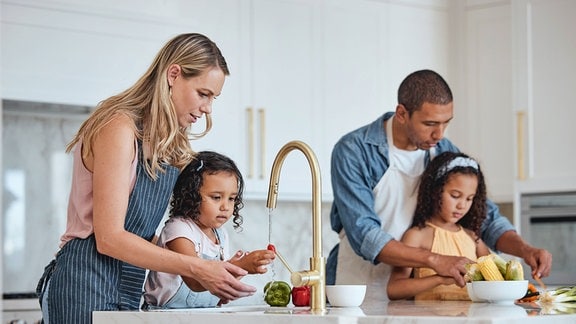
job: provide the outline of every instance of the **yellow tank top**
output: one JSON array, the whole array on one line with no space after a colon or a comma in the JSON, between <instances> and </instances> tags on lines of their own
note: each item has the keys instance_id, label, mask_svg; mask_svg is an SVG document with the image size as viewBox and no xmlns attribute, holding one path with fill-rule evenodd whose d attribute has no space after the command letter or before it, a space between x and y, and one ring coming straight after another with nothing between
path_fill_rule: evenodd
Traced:
<instances>
[{"instance_id":1,"label":"yellow tank top","mask_svg":"<svg viewBox=\"0 0 576 324\"><path fill-rule=\"evenodd\" d=\"M456 232L446 230L427 222L426 225L434 228L434 236L432 244L431 251L438 254L458 256L464 256L474 261L477 259L476 252L476 244L472 237L470 237L462 227ZM456 285L441 285L415 296L415 300L470 300L466 288L461 288ZM415 278L421 278L436 274L435 270L428 268L414 268L414 274Z\"/></svg>"}]
</instances>

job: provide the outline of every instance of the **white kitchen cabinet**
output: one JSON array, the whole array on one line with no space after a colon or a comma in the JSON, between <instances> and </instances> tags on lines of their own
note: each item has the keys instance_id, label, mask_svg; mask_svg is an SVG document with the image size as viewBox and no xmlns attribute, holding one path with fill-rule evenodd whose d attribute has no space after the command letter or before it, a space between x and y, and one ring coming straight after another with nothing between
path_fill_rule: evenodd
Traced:
<instances>
[{"instance_id":1,"label":"white kitchen cabinet","mask_svg":"<svg viewBox=\"0 0 576 324\"><path fill-rule=\"evenodd\" d=\"M269 169L278 150L288 141L297 139L308 143L316 153L321 168L324 200L331 200L330 159L333 145L344 134L373 120L385 112L395 110L397 86L408 73L421 68L431 68L447 76L450 59L448 6L442 1L423 3L402 1L391 4L378 2L341 0L321 1L286 0L278 1L253 0L250 9L250 62L245 62L251 67L249 73L250 97L246 104L254 121L248 123L248 133L255 129L256 144L249 144L248 158L251 162L249 172L257 179L251 179L248 190L253 194L266 194L268 187ZM285 160L279 185L279 198L309 199L311 184L310 170L302 154L292 152ZM264 182L259 181L263 169ZM407 27L405 21L415 22Z\"/></svg>"},{"instance_id":2,"label":"white kitchen cabinet","mask_svg":"<svg viewBox=\"0 0 576 324\"><path fill-rule=\"evenodd\" d=\"M247 1L195 1L188 12L198 19L199 26L208 31L222 48L231 70L231 76L227 78L222 96L215 101L213 111L214 127L211 133L193 144L196 149L211 149L227 154L236 161L242 172L246 182L245 195L247 199L265 199L268 189L271 166L277 153L283 145L292 140L301 140L317 150L318 137L322 128L320 115L319 94L322 90L319 80L321 75L320 44L318 24L321 2L302 0L251 0ZM299 152L292 152L285 158L279 184L279 199L311 199L311 175L304 155ZM223 8L231 4L233 8ZM220 16L225 11L225 17ZM192 7L197 9L195 14Z\"/></svg>"},{"instance_id":3,"label":"white kitchen cabinet","mask_svg":"<svg viewBox=\"0 0 576 324\"><path fill-rule=\"evenodd\" d=\"M316 2L304 0L254 0L249 2L249 15L247 21L249 25L247 41L240 46L248 53L244 62L249 68L243 80L248 86L244 89L242 107L251 110L246 112L246 118L252 118L245 127L246 132L254 131L245 152L249 168L243 172L248 178L247 189L248 194L264 197L268 191L270 169L277 153L283 145L292 140L301 140L317 151L317 130L321 128L321 118L313 111L318 111L318 95L322 90L318 80L320 75L319 52L317 48L319 41L318 35ZM297 197L310 199L311 187L311 177L308 165L302 152L292 152L286 158L283 165L279 185L279 198Z\"/></svg>"},{"instance_id":4,"label":"white kitchen cabinet","mask_svg":"<svg viewBox=\"0 0 576 324\"><path fill-rule=\"evenodd\" d=\"M511 202L513 194L514 164L514 122L512 94L512 44L511 5L507 2L483 2L479 5L474 6L472 1L468 1L466 5L462 5L461 12L464 34L463 43L461 79L462 86L455 88L455 124L464 125L449 138L455 141L462 151L478 159L481 165L487 185L488 195L497 202Z\"/></svg>"},{"instance_id":5,"label":"white kitchen cabinet","mask_svg":"<svg viewBox=\"0 0 576 324\"><path fill-rule=\"evenodd\" d=\"M450 20L448 16L449 8L445 2L439 1L426 2L400 1L385 4L372 1L334 1L327 1L323 11L323 55L322 102L324 131L319 149L323 158L321 162L324 178L324 190L326 198L331 199L330 174L330 158L333 146L343 135L355 129L370 123L386 112L395 110L397 103L397 90L400 83L409 73L421 69L433 69L449 79L449 67L452 56L449 45Z\"/></svg>"},{"instance_id":6,"label":"white kitchen cabinet","mask_svg":"<svg viewBox=\"0 0 576 324\"><path fill-rule=\"evenodd\" d=\"M576 41L570 36L576 29L576 2L568 0L525 0L514 2L514 9L515 57L514 108L516 112L523 113L524 118L516 126L518 130L518 187L530 186L542 181L556 181L561 186L564 182L571 181L571 185L576 189L576 170L574 166L576 151L573 144L576 133L574 122L576 118L576 110L572 108L574 89L576 89Z\"/></svg>"},{"instance_id":7,"label":"white kitchen cabinet","mask_svg":"<svg viewBox=\"0 0 576 324\"><path fill-rule=\"evenodd\" d=\"M2 1L2 78L11 81L3 86L3 96L8 99L92 105L132 84L148 65L163 42L175 34L186 32L205 33L220 46L231 70L222 94L215 102L213 108L214 129L208 136L192 143L196 150L214 150L227 154L237 162L247 180L246 193L247 198L266 198L270 169L278 150L290 140L302 140L314 150L321 166L324 197L331 200L330 171L329 167L331 151L336 140L347 132L365 124L383 113L394 109L397 86L406 74L420 68L432 68L448 76L450 55L448 36L448 2L444 0L432 1L405 0L392 2L345 0L200 0L166 2L153 0L143 1L136 9L123 2L98 2L65 0L60 2ZM303 154L292 152L285 160L280 179L279 199L310 199L311 175ZM204 127L202 119L193 129L200 132Z\"/></svg>"},{"instance_id":8,"label":"white kitchen cabinet","mask_svg":"<svg viewBox=\"0 0 576 324\"><path fill-rule=\"evenodd\" d=\"M518 192L560 191L573 190L576 185L576 171L572 166L576 153L571 144L576 132L572 124L576 117L576 112L570 108L572 90L576 88L576 82L573 77L576 72L576 43L567 34L576 27L573 17L576 12L576 2L559 0L543 1L539 0L505 2L481 1L468 1L459 7L465 30L463 38L465 60L460 71L462 96L465 100L464 104L457 102L455 113L457 120L464 116L466 128L461 128L456 140L462 150L471 154L480 160L487 182L489 195L498 202L512 202L518 197Z\"/></svg>"},{"instance_id":9,"label":"white kitchen cabinet","mask_svg":"<svg viewBox=\"0 0 576 324\"><path fill-rule=\"evenodd\" d=\"M188 0L186 1L177 1L178 5L176 12L178 20L193 21L196 28L185 31L205 34L217 44L226 60L231 74L226 78L221 95L214 100L212 108L212 118L213 124L212 129L206 136L191 142L194 151L210 150L222 153L233 159L246 177L244 154L246 150L246 143L241 135L245 130L245 117L240 107L245 89L244 77L249 69L244 63L244 58L246 54L242 51L242 47L248 36L243 28L243 22L245 18L245 0ZM194 127L194 133L201 132L204 128L206 122L202 118Z\"/></svg>"},{"instance_id":10,"label":"white kitchen cabinet","mask_svg":"<svg viewBox=\"0 0 576 324\"><path fill-rule=\"evenodd\" d=\"M576 2L568 0L523 0L513 2L514 8L513 24L515 37L514 50L515 63L514 68L514 109L518 117L516 121L516 170L514 216L516 222L521 222L521 199L524 194L574 191L576 187L576 170L574 166L576 151L573 144L576 133L574 126L576 112L573 108L573 93L576 88L576 43L572 34L576 27L574 19L576 12Z\"/></svg>"},{"instance_id":11,"label":"white kitchen cabinet","mask_svg":"<svg viewBox=\"0 0 576 324\"><path fill-rule=\"evenodd\" d=\"M387 88L386 81L388 76L385 71L386 61L386 23L384 19L385 7L378 3L367 1L329 1L323 11L323 21L322 32L323 36L322 61L322 104L318 107L322 114L323 135L322 144L318 146L319 154L323 157L320 162L323 173L323 192L326 199L332 199L330 176L330 158L334 144L345 134L372 121L388 109L393 109L393 105L387 105L384 99Z\"/></svg>"}]
</instances>

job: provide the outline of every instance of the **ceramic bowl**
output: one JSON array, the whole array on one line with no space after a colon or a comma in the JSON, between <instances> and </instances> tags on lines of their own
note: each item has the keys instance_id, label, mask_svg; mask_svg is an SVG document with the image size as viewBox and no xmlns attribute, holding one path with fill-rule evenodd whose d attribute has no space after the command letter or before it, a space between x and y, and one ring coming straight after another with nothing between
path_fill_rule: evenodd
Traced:
<instances>
[{"instance_id":1,"label":"ceramic bowl","mask_svg":"<svg viewBox=\"0 0 576 324\"><path fill-rule=\"evenodd\" d=\"M526 294L528 286L528 280L517 280L519 281L510 280L508 281L475 281L467 283L467 289L470 299L475 302L507 303L514 303L514 301L521 298Z\"/></svg>"},{"instance_id":2,"label":"ceramic bowl","mask_svg":"<svg viewBox=\"0 0 576 324\"><path fill-rule=\"evenodd\" d=\"M326 294L328 301L332 307L356 307L361 305L364 299L366 291L366 285L326 285Z\"/></svg>"}]
</instances>

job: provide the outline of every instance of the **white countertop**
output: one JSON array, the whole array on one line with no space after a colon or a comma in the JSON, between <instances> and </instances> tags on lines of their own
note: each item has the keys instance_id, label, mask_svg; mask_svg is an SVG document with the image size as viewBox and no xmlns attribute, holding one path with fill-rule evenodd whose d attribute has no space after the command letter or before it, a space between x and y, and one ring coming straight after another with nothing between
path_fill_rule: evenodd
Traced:
<instances>
[{"instance_id":1,"label":"white countertop","mask_svg":"<svg viewBox=\"0 0 576 324\"><path fill-rule=\"evenodd\" d=\"M121 323L125 324L138 323L227 323L232 322L236 324L295 323L356 323L366 324L381 323L420 323L435 324L458 323L490 324L539 323L576 323L576 314L548 314L554 312L553 308L542 310L537 304L526 305L461 302L448 302L434 301L426 302L404 301L365 304L360 307L342 308L327 308L326 314L312 314L308 307L292 307L278 308L265 305L243 306L224 306L220 308L175 310L165 311L151 311L147 312L135 311L93 312L94 323Z\"/></svg>"}]
</instances>

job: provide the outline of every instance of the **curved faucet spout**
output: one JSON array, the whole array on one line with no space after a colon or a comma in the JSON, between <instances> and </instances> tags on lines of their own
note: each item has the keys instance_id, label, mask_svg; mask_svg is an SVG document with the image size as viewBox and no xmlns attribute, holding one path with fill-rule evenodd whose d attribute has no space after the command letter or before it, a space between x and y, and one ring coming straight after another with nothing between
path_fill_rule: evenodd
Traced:
<instances>
[{"instance_id":1,"label":"curved faucet spout","mask_svg":"<svg viewBox=\"0 0 576 324\"><path fill-rule=\"evenodd\" d=\"M307 285L312 287L311 302L311 311L323 313L326 308L325 285L325 261L322 255L322 244L321 201L321 181L319 164L315 155L311 148L305 143L301 141L291 141L284 145L278 153L273 163L271 173L267 202L266 206L270 209L274 209L277 203L278 189L281 167L287 155L294 150L299 150L304 154L310 166L312 178L312 214L313 253L310 262L310 271L293 272L291 278L293 286L300 286Z\"/></svg>"}]
</instances>

